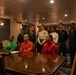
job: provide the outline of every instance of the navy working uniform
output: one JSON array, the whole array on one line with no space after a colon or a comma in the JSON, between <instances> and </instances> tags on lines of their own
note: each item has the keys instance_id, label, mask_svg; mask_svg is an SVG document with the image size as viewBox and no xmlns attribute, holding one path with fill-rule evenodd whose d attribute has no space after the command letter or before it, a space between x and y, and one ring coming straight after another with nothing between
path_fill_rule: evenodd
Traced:
<instances>
[{"instance_id":1,"label":"navy working uniform","mask_svg":"<svg viewBox=\"0 0 76 75\"><path fill-rule=\"evenodd\" d=\"M34 35L30 35L29 38L29 40L35 44L36 42L36 36Z\"/></svg>"},{"instance_id":2,"label":"navy working uniform","mask_svg":"<svg viewBox=\"0 0 76 75\"><path fill-rule=\"evenodd\" d=\"M23 38L25 34L26 33L22 34L19 34L17 38L17 41L20 43L24 42L24 38Z\"/></svg>"},{"instance_id":3,"label":"navy working uniform","mask_svg":"<svg viewBox=\"0 0 76 75\"><path fill-rule=\"evenodd\" d=\"M60 50L62 50L63 56L67 57L66 56L66 42L65 41L67 40L68 36L67 32L65 30L59 31L61 30L58 31L59 37L59 42L61 45L60 46Z\"/></svg>"},{"instance_id":4,"label":"navy working uniform","mask_svg":"<svg viewBox=\"0 0 76 75\"><path fill-rule=\"evenodd\" d=\"M70 52L71 62L71 66L73 63L74 58L76 51L76 28L72 29L69 31L69 44Z\"/></svg>"}]
</instances>

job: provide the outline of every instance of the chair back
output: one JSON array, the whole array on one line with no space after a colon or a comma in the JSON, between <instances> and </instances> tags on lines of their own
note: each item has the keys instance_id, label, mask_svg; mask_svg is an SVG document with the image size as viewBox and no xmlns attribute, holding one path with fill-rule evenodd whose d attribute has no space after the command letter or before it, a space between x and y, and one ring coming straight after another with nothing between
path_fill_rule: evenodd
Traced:
<instances>
[{"instance_id":1,"label":"chair back","mask_svg":"<svg viewBox=\"0 0 76 75\"><path fill-rule=\"evenodd\" d=\"M6 73L4 61L4 57L0 55L0 75L6 75Z\"/></svg>"},{"instance_id":2,"label":"chair back","mask_svg":"<svg viewBox=\"0 0 76 75\"><path fill-rule=\"evenodd\" d=\"M4 50L6 46L6 45L8 42L8 40L4 40L3 42L2 40L2 46Z\"/></svg>"},{"instance_id":3,"label":"chair back","mask_svg":"<svg viewBox=\"0 0 76 75\"><path fill-rule=\"evenodd\" d=\"M72 68L71 75L76 75L76 71L75 73L76 69L76 53L75 56Z\"/></svg>"},{"instance_id":4,"label":"chair back","mask_svg":"<svg viewBox=\"0 0 76 75\"><path fill-rule=\"evenodd\" d=\"M0 49L4 48L2 46L2 42L0 42Z\"/></svg>"}]
</instances>

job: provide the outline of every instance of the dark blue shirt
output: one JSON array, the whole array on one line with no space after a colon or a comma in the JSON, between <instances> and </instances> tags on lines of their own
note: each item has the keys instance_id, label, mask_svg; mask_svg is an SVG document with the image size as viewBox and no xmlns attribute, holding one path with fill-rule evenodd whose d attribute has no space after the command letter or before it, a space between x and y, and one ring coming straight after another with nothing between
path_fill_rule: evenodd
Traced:
<instances>
[{"instance_id":1,"label":"dark blue shirt","mask_svg":"<svg viewBox=\"0 0 76 75\"><path fill-rule=\"evenodd\" d=\"M19 34L17 38L17 42L21 42L20 43L24 42L24 37L23 39L24 35L25 34Z\"/></svg>"},{"instance_id":2,"label":"dark blue shirt","mask_svg":"<svg viewBox=\"0 0 76 75\"><path fill-rule=\"evenodd\" d=\"M75 28L69 31L69 39L70 41L74 41L75 43L76 39L76 28Z\"/></svg>"},{"instance_id":3,"label":"dark blue shirt","mask_svg":"<svg viewBox=\"0 0 76 75\"><path fill-rule=\"evenodd\" d=\"M59 42L65 42L67 40L68 36L67 32L64 30L60 31L58 31L59 37Z\"/></svg>"},{"instance_id":4,"label":"dark blue shirt","mask_svg":"<svg viewBox=\"0 0 76 75\"><path fill-rule=\"evenodd\" d=\"M34 43L36 42L36 36L34 35L30 35L29 38L30 41Z\"/></svg>"}]
</instances>

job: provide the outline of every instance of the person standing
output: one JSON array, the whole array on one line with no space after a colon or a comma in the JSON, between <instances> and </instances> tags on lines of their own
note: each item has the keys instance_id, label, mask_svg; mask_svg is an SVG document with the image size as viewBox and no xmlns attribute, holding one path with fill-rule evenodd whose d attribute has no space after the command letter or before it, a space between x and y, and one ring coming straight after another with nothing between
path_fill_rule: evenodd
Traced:
<instances>
[{"instance_id":1,"label":"person standing","mask_svg":"<svg viewBox=\"0 0 76 75\"><path fill-rule=\"evenodd\" d=\"M25 32L23 28L22 27L20 31L22 32L18 35L17 40L17 42L20 43L24 42L23 35L24 37Z\"/></svg>"},{"instance_id":2,"label":"person standing","mask_svg":"<svg viewBox=\"0 0 76 75\"><path fill-rule=\"evenodd\" d=\"M71 62L71 66L73 63L74 58L76 51L76 30L74 22L73 24L72 22L71 29L69 32L69 46L70 52Z\"/></svg>"},{"instance_id":3,"label":"person standing","mask_svg":"<svg viewBox=\"0 0 76 75\"><path fill-rule=\"evenodd\" d=\"M34 31L32 30L30 30L29 40L35 44L36 44L36 36Z\"/></svg>"},{"instance_id":4,"label":"person standing","mask_svg":"<svg viewBox=\"0 0 76 75\"><path fill-rule=\"evenodd\" d=\"M49 35L51 32L50 27L47 27L47 31Z\"/></svg>"},{"instance_id":5,"label":"person standing","mask_svg":"<svg viewBox=\"0 0 76 75\"><path fill-rule=\"evenodd\" d=\"M56 29L53 25L51 28L51 32L50 35L52 35L53 39L54 44L55 43L58 43L58 40L59 36L57 32L56 33Z\"/></svg>"},{"instance_id":6,"label":"person standing","mask_svg":"<svg viewBox=\"0 0 76 75\"><path fill-rule=\"evenodd\" d=\"M43 25L41 25L40 32L38 34L38 39L37 50L40 54L41 53L43 44L45 43L46 39L46 35L48 35L48 33L45 29L45 26Z\"/></svg>"},{"instance_id":7,"label":"person standing","mask_svg":"<svg viewBox=\"0 0 76 75\"><path fill-rule=\"evenodd\" d=\"M60 49L62 52L64 57L65 56L66 58L66 42L68 38L68 35L66 31L64 30L63 25L61 22L59 25L59 32L58 30L59 37Z\"/></svg>"}]
</instances>

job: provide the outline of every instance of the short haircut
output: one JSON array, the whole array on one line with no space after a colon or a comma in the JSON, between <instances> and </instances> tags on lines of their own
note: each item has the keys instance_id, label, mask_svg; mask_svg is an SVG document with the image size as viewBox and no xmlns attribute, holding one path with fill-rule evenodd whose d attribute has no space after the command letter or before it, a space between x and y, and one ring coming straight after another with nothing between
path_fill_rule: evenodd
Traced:
<instances>
[{"instance_id":1,"label":"short haircut","mask_svg":"<svg viewBox=\"0 0 76 75\"><path fill-rule=\"evenodd\" d=\"M75 23L70 23L73 25L75 25Z\"/></svg>"},{"instance_id":2,"label":"short haircut","mask_svg":"<svg viewBox=\"0 0 76 75\"><path fill-rule=\"evenodd\" d=\"M29 39L29 34L26 34L23 36L27 35Z\"/></svg>"},{"instance_id":3,"label":"short haircut","mask_svg":"<svg viewBox=\"0 0 76 75\"><path fill-rule=\"evenodd\" d=\"M10 36L14 38L14 35L10 35Z\"/></svg>"},{"instance_id":4,"label":"short haircut","mask_svg":"<svg viewBox=\"0 0 76 75\"><path fill-rule=\"evenodd\" d=\"M51 41L53 41L53 37L50 33L49 36L51 39Z\"/></svg>"},{"instance_id":5,"label":"short haircut","mask_svg":"<svg viewBox=\"0 0 76 75\"><path fill-rule=\"evenodd\" d=\"M54 26L52 26L54 29L56 32L56 27Z\"/></svg>"},{"instance_id":6,"label":"short haircut","mask_svg":"<svg viewBox=\"0 0 76 75\"><path fill-rule=\"evenodd\" d=\"M45 30L45 26L44 25L40 25L44 27Z\"/></svg>"}]
</instances>

